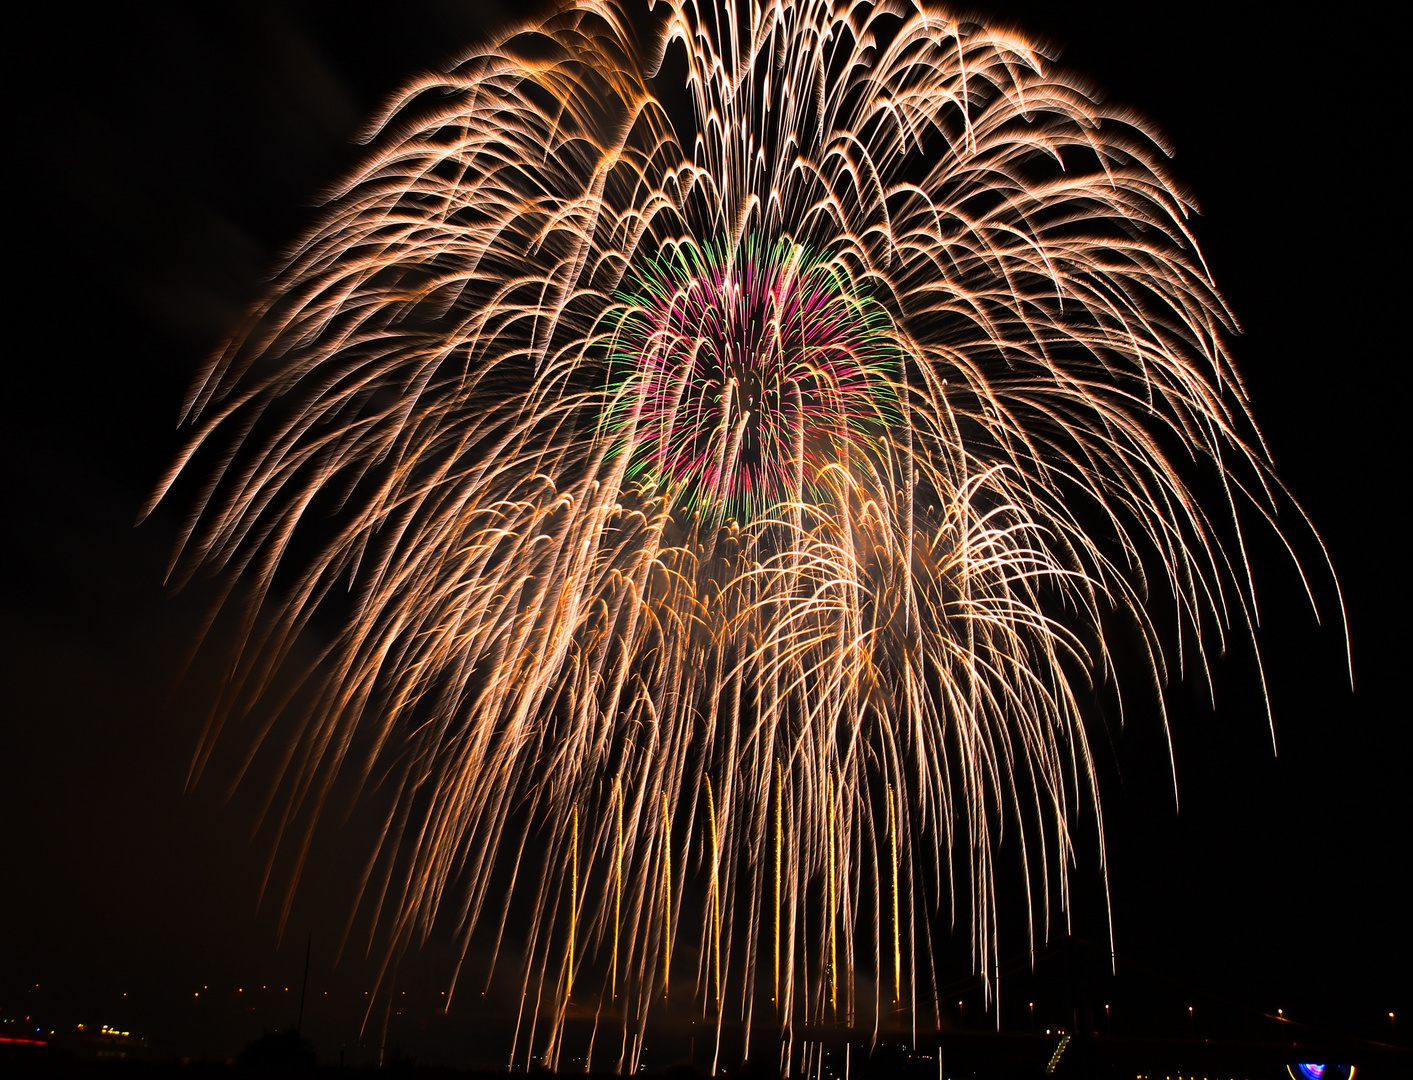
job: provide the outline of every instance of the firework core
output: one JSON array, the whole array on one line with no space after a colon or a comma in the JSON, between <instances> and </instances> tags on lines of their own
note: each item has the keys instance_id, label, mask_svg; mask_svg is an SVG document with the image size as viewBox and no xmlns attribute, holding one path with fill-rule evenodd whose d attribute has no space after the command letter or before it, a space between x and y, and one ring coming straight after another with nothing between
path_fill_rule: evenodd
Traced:
<instances>
[{"instance_id":1,"label":"firework core","mask_svg":"<svg viewBox=\"0 0 1413 1080\"><path fill-rule=\"evenodd\" d=\"M818 472L863 454L888 425L899 353L892 324L883 309L860 289L840 262L821 257L785 240L769 248L749 242L732 253L726 244L676 246L639 278L637 295L622 297L612 338L609 422L636 445L629 471L649 485L669 489L675 502L746 515L775 508L793 492L819 493Z\"/></svg>"}]
</instances>

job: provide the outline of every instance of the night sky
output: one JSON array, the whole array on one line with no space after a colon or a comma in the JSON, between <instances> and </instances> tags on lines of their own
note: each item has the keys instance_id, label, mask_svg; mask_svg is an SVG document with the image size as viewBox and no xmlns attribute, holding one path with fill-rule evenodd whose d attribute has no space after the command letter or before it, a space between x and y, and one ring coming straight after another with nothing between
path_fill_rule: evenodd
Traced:
<instances>
[{"instance_id":1,"label":"night sky","mask_svg":"<svg viewBox=\"0 0 1413 1080\"><path fill-rule=\"evenodd\" d=\"M357 1033L372 974L362 921L334 966L372 813L324 830L281 939L278 920L288 867L277 859L266 901L258 902L271 836L251 833L262 792L259 777L225 797L243 745L231 739L194 792L183 793L188 764L215 688L213 657L187 658L212 593L164 588L164 569L184 506L168 505L135 529L136 510L178 447L177 406L193 372L259 292L263 275L311 217L319 189L354 160L353 130L399 81L454 54L524 5L427 0L394 3L273 1L39 6L15 43L6 175L11 236L4 391L5 549L0 587L0 1021L31 1015L47 1029L108 1023L146 1035L153 1056L230 1055L263 1030L293 1022L307 941L313 947L305 1032L325 1059L364 1054L376 1037ZM1406 338L1394 335L1407 300L1400 248L1406 241L1406 118L1393 116L1396 30L1341 4L1317 21L1235 5L996 3L973 9L1058 42L1065 62L1156 121L1177 146L1176 171L1203 207L1195 228L1215 276L1245 330L1234 350L1280 474L1324 537L1347 600L1356 690L1351 693L1334 590L1307 531L1288 521L1325 619L1317 625L1288 557L1264 534L1253 545L1278 754L1273 751L1252 658L1239 646L1218 667L1215 712L1195 679L1170 688L1181 811L1175 810L1162 735L1146 713L1100 743L1121 986L1092 971L1079 995L1091 1010L1109 1002L1135 1030L1184 1033L1191 1001L1205 1022L1260 1033L1259 1013L1276 1011L1339 1033L1387 1038L1390 1009L1413 1025L1409 903L1408 577L1398 506L1406 499ZM425 1059L471 1062L496 1009L469 986L450 1015L431 1019L450 959L436 941L405 964L388 1040ZM1020 1025L1032 990L1059 1017L1050 983L1002 980L1003 1025ZM954 973L968 1023L982 1022L961 937L941 966ZM1090 863L1075 933L1100 942L1106 930ZM1003 957L1025 952L1016 926Z\"/></svg>"}]
</instances>

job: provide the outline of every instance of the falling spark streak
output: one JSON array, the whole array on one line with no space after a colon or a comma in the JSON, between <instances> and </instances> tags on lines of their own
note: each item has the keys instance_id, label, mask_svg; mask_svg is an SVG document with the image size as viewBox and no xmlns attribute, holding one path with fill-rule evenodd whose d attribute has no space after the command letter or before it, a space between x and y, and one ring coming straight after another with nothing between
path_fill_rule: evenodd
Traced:
<instances>
[{"instance_id":1,"label":"falling spark streak","mask_svg":"<svg viewBox=\"0 0 1413 1080\"><path fill-rule=\"evenodd\" d=\"M555 1067L577 975L602 977L636 1061L651 1012L669 1013L675 917L700 921L717 1023L755 1008L760 951L773 948L773 1000L790 1052L799 1029L857 1015L859 986L884 1002L890 936L894 1004L936 994L935 927L969 919L974 969L995 971L1001 838L1022 867L1031 936L1068 919L1076 834L1092 813L1106 875L1092 732L1137 692L1162 698L1172 679L1211 680L1211 657L1255 637L1256 603L1244 524L1298 509L1275 476L1228 349L1236 327L1190 234L1191 200L1170 176L1163 140L1129 109L1108 105L1022 33L957 19L926 1L664 0L636 21L619 0L582 0L516 27L394 96L367 129L368 152L275 277L268 295L197 378L184 409L191 439L152 499L198 488L172 568L181 578L205 567L223 578L237 650L191 767L199 775L226 721L289 703L265 817L303 865L324 807L348 794L386 814L355 898L386 945L380 993L408 949L447 924L463 957L485 933L493 971L505 940L525 941L521 1003L530 1056ZM888 1022L916 1026L917 1009L899 1004Z\"/></svg>"},{"instance_id":2,"label":"falling spark streak","mask_svg":"<svg viewBox=\"0 0 1413 1080\"><path fill-rule=\"evenodd\" d=\"M619 942L620 934L623 884L622 871L624 836L624 813L622 784L620 780L615 779L615 790L617 798L617 815L616 820L614 874L615 878L614 907L613 948L611 974L611 992L613 1000L617 1001L617 980L619 961Z\"/></svg>"},{"instance_id":3,"label":"falling spark streak","mask_svg":"<svg viewBox=\"0 0 1413 1080\"><path fill-rule=\"evenodd\" d=\"M571 997L575 970L575 958L576 936L579 918L579 811L577 805L571 810L572 824L571 847L570 913L567 973L565 984L565 1001L566 1007Z\"/></svg>"},{"instance_id":4,"label":"falling spark streak","mask_svg":"<svg viewBox=\"0 0 1413 1080\"><path fill-rule=\"evenodd\" d=\"M889 843L891 879L892 931L893 961L893 1003L898 1004L901 994L901 961L900 938L897 823L897 814L893 787L890 783L887 787L887 819Z\"/></svg>"},{"instance_id":5,"label":"falling spark streak","mask_svg":"<svg viewBox=\"0 0 1413 1080\"><path fill-rule=\"evenodd\" d=\"M834 777L831 773L828 778L828 886L829 928L829 953L831 996L831 1011L837 1019L838 1012L837 946L836 937L837 918L836 867L836 816L837 810L835 796Z\"/></svg>"},{"instance_id":6,"label":"falling spark streak","mask_svg":"<svg viewBox=\"0 0 1413 1080\"><path fill-rule=\"evenodd\" d=\"M720 861L717 817L712 787L709 776L704 776L710 828L711 858L710 898L711 908L711 946L713 966L714 999L716 1008L719 1014L722 1001L721 961L721 912L720 889Z\"/></svg>"},{"instance_id":7,"label":"falling spark streak","mask_svg":"<svg viewBox=\"0 0 1413 1080\"><path fill-rule=\"evenodd\" d=\"M663 956L663 995L665 1000L669 997L671 958L672 931L671 866L670 846L671 842L671 821L666 792L662 792L662 811L663 829L662 833L663 855L662 861L663 883L663 906L664 916L662 952Z\"/></svg>"},{"instance_id":8,"label":"falling spark streak","mask_svg":"<svg viewBox=\"0 0 1413 1080\"><path fill-rule=\"evenodd\" d=\"M780 932L781 928L781 902L783 831L782 824L783 768L777 760L775 774L774 856L774 888L773 901L774 923L774 988L772 1002L776 1005L778 1014L780 1006L780 976L781 954Z\"/></svg>"}]
</instances>

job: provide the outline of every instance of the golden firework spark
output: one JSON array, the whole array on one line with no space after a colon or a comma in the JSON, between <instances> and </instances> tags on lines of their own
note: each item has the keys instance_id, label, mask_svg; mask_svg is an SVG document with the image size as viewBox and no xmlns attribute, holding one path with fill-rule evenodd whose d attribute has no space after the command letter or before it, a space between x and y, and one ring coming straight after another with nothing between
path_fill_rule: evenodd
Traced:
<instances>
[{"instance_id":1,"label":"golden firework spark","mask_svg":"<svg viewBox=\"0 0 1413 1080\"><path fill-rule=\"evenodd\" d=\"M973 919L973 963L990 973L998 934L993 874L1002 827L1012 830L1042 930L1066 898L1072 832L1084 803L1099 808L1082 702L1115 673L1105 628L1128 626L1156 686L1255 624L1240 512L1272 518L1283 499L1226 350L1234 325L1199 255L1159 137L1126 109L1106 105L1019 32L989 29L913 0L887 5L799 0L658 4L646 39L614 3L585 1L513 30L394 97L367 130L371 149L281 271L264 301L198 379L186 405L192 441L162 486L217 459L178 554L239 579L252 600L222 717L265 695L315 613L334 612L341 630L305 678L307 700L283 763L279 827L310 830L338 774L393 774L389 824L368 863L393 959L426 934L451 894L466 943L485 925L497 956L506 923L483 915L504 869L527 905L519 1060L556 1060L574 998L608 997L597 1022L617 1024L633 1071L652 1010L671 1008L675 934L698 919L700 1008L749 1031L758 995L757 956L772 955L771 1009L786 1029L871 1013L876 1027L930 994L932 926L955 903ZM684 71L689 115L673 114L662 70Z\"/></svg>"}]
</instances>

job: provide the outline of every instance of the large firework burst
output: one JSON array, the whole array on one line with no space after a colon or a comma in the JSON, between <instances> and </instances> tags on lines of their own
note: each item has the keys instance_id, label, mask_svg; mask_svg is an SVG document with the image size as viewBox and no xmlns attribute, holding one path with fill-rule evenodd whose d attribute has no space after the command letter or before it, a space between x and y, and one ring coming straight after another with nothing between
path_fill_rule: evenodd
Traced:
<instances>
[{"instance_id":1,"label":"large firework burst","mask_svg":"<svg viewBox=\"0 0 1413 1080\"><path fill-rule=\"evenodd\" d=\"M316 611L338 611L341 630L310 673L285 760L282 821L313 820L341 770L391 775L389 824L368 866L394 959L442 914L498 951L513 897L527 915L520 1053L556 1059L571 1003L594 1000L619 1065L633 1068L654 1003L685 993L720 1021L877 1024L935 1012L934 927L959 909L973 919L974 963L990 972L997 933L994 872L1002 823L1014 837L1037 930L1064 904L1079 804L1099 810L1084 713L1112 672L1105 628L1128 627L1159 686L1174 654L1205 671L1208 643L1254 624L1237 508L1273 517L1279 491L1223 344L1233 325L1185 225L1190 204L1166 172L1164 144L1133 114L1105 105L1019 33L992 30L919 4L671 0L646 36L611 2L570 5L407 87L371 125L371 151L279 274L264 302L197 382L187 408L195 433L169 483L207 446L221 461L182 542L187 560L244 581L255 601L223 714L262 696ZM663 69L684 74L682 116L662 103Z\"/></svg>"}]
</instances>

